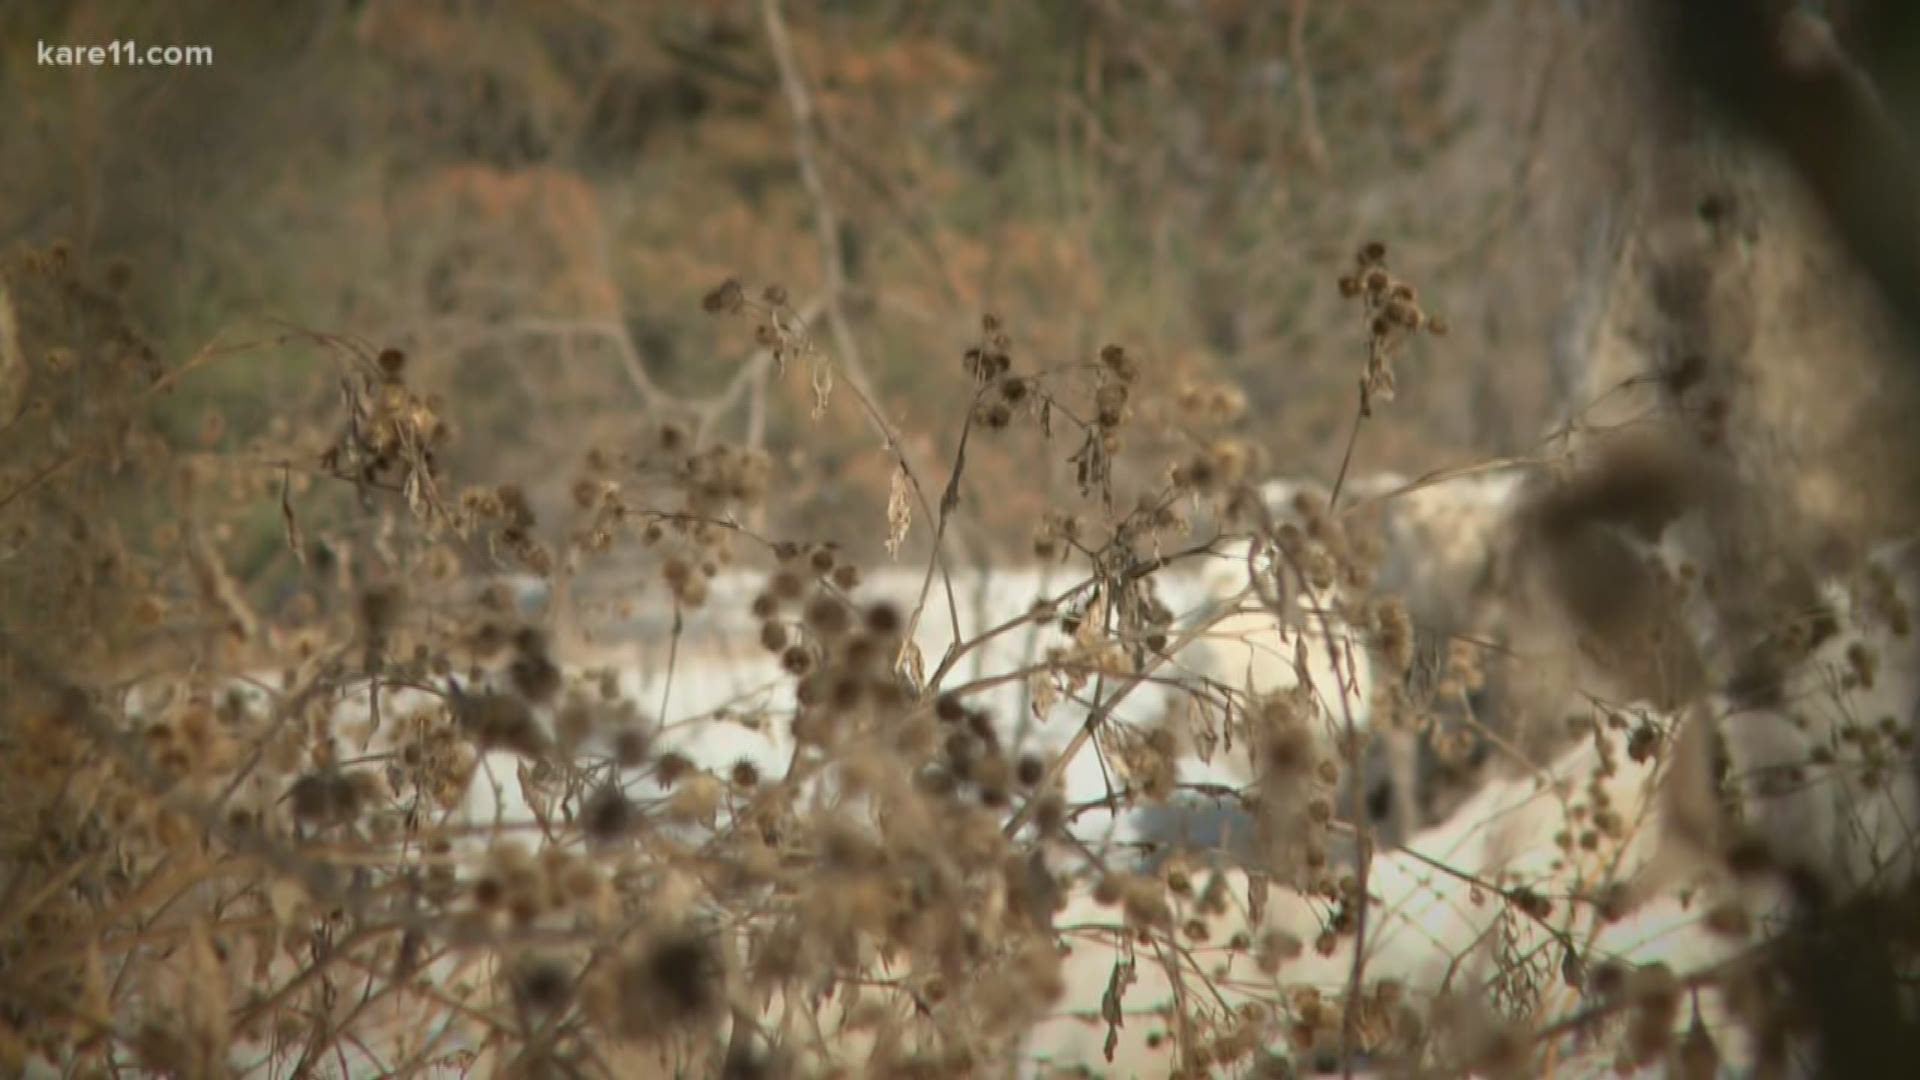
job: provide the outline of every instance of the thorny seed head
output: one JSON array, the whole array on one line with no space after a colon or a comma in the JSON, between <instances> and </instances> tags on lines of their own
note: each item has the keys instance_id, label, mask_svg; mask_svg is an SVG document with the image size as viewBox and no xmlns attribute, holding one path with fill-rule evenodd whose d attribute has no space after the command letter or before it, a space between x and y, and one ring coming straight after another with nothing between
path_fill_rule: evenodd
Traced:
<instances>
[{"instance_id":1,"label":"thorny seed head","mask_svg":"<svg viewBox=\"0 0 1920 1080\"><path fill-rule=\"evenodd\" d=\"M693 762L681 753L670 751L659 756L655 761L654 774L656 780L664 786L671 787L695 771Z\"/></svg>"},{"instance_id":2,"label":"thorny seed head","mask_svg":"<svg viewBox=\"0 0 1920 1080\"><path fill-rule=\"evenodd\" d=\"M702 307L708 314L736 314L745 307L745 294L740 282L730 278L703 296Z\"/></svg>"},{"instance_id":3,"label":"thorny seed head","mask_svg":"<svg viewBox=\"0 0 1920 1080\"><path fill-rule=\"evenodd\" d=\"M608 783L589 797L582 809L582 827L589 839L604 843L619 841L630 835L639 822L639 816L634 806L616 784Z\"/></svg>"},{"instance_id":4,"label":"thorny seed head","mask_svg":"<svg viewBox=\"0 0 1920 1080\"><path fill-rule=\"evenodd\" d=\"M813 669L813 653L802 645L791 645L781 655L781 665L791 676L802 676L807 674Z\"/></svg>"},{"instance_id":5,"label":"thorny seed head","mask_svg":"<svg viewBox=\"0 0 1920 1080\"><path fill-rule=\"evenodd\" d=\"M511 972L514 997L531 1011L539 1014L559 1012L566 1007L572 995L574 976L567 966L557 960L543 958L523 961Z\"/></svg>"},{"instance_id":6,"label":"thorny seed head","mask_svg":"<svg viewBox=\"0 0 1920 1080\"><path fill-rule=\"evenodd\" d=\"M760 641L763 648L771 653L779 654L784 652L789 643L789 636L786 624L776 621L770 620L763 623L760 630Z\"/></svg>"},{"instance_id":7,"label":"thorny seed head","mask_svg":"<svg viewBox=\"0 0 1920 1080\"><path fill-rule=\"evenodd\" d=\"M757 786L760 780L759 768L752 760L743 758L736 761L732 766L729 773L729 779L734 786L743 789L751 789Z\"/></svg>"},{"instance_id":8,"label":"thorny seed head","mask_svg":"<svg viewBox=\"0 0 1920 1080\"><path fill-rule=\"evenodd\" d=\"M673 931L646 943L614 970L609 993L611 1026L624 1037L647 1042L715 1015L724 1007L722 961L711 940L692 931Z\"/></svg>"},{"instance_id":9,"label":"thorny seed head","mask_svg":"<svg viewBox=\"0 0 1920 1080\"><path fill-rule=\"evenodd\" d=\"M637 726L629 725L618 730L613 737L613 756L616 763L623 768L637 768L642 766L648 761L651 749L651 738L645 730Z\"/></svg>"},{"instance_id":10,"label":"thorny seed head","mask_svg":"<svg viewBox=\"0 0 1920 1080\"><path fill-rule=\"evenodd\" d=\"M883 601L869 606L866 612L865 624L868 633L883 637L889 637L899 632L904 624L899 609L893 605Z\"/></svg>"}]
</instances>

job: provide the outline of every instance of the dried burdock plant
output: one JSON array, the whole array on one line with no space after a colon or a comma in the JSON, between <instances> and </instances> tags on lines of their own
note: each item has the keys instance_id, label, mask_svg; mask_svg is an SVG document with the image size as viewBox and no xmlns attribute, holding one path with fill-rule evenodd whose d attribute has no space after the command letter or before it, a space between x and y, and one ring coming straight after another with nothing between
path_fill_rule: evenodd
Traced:
<instances>
[{"instance_id":1,"label":"dried burdock plant","mask_svg":"<svg viewBox=\"0 0 1920 1080\"><path fill-rule=\"evenodd\" d=\"M1340 296L1360 303L1368 337L1367 363L1360 383L1361 416L1371 415L1373 402L1391 402L1397 390L1391 361L1411 336L1422 331L1436 336L1445 335L1450 328L1444 317L1429 315L1420 304L1418 291L1413 285L1395 276L1388 266L1386 244L1368 240L1356 253L1354 270L1338 278Z\"/></svg>"},{"instance_id":2,"label":"dried burdock plant","mask_svg":"<svg viewBox=\"0 0 1920 1080\"><path fill-rule=\"evenodd\" d=\"M147 401L224 352L167 364L127 320L114 282L55 250L8 262L0 296L0 415L8 462L0 486L8 611L0 636L0 1064L211 1075L246 1067L416 1075L446 1065L529 1075L1013 1075L1034 1062L1192 1076L1386 1068L1537 1076L1579 1035L1636 1066L1670 1058L1689 1076L1741 1054L1726 1017L1793 1019L1771 980L1714 979L1705 965L1610 964L1631 913L1668 904L1727 949L1780 949L1766 908L1743 888L1778 877L1839 914L1886 851L1905 790L1910 585L1899 562L1876 556L1835 595L1780 569L1768 605L1726 602L1727 567L1664 565L1649 542L1718 497L1685 455L1621 445L1527 502L1516 522L1588 653L1640 702L1567 695L1524 722L1503 698L1503 655L1525 631L1487 632L1513 485L1450 502L1462 475L1388 481L1358 473L1363 425L1415 385L1406 358L1446 325L1381 243L1364 244L1337 284L1360 315L1355 423L1327 486L1275 484L1258 403L1155 345L1079 342L986 315L927 377L946 389L904 413L868 378L847 310L873 298L839 268L816 301L730 278L700 301L756 358L711 401L664 392L630 350L645 407L553 475L481 476L466 420L434 394L436 341L389 347L303 330L249 348L308 350L332 371L336 399L240 454L241 416L195 417L177 446L148 423ZM727 412L759 375L801 377L815 416L855 407L879 439L817 471L870 477L875 502L804 535L785 523L801 475L764 386L743 436ZM1022 507L1039 576L955 569L992 499ZM761 9L803 158L825 131L775 3ZM986 454L1017 460L1032 491L982 490ZM1004 610L968 597L1003 574L1022 594ZM1796 781L1832 780L1844 806L1793 799ZM1476 831L1428 792L1451 774ZM1891 902L1876 925L1890 942L1912 937ZM270 523L269 557L239 528L250 515ZM1785 972L1838 978L1787 946ZM1713 549L1765 569L1764 543ZM1523 736L1527 721L1554 730L1548 755ZM904 573L864 565L881 549ZM1738 739L1742 715L1770 739Z\"/></svg>"}]
</instances>

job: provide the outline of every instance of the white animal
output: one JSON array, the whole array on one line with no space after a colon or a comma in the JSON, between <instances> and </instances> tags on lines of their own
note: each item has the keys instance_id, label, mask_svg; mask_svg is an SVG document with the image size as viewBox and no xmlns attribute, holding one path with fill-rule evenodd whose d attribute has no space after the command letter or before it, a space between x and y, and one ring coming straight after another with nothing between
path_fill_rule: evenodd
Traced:
<instances>
[{"instance_id":1,"label":"white animal","mask_svg":"<svg viewBox=\"0 0 1920 1080\"><path fill-rule=\"evenodd\" d=\"M1222 544L1222 554L1205 570L1210 608L1199 617L1209 622L1202 636L1177 658L1182 667L1248 697L1266 695L1308 683L1327 718L1344 726L1349 717L1358 728L1366 728L1372 696L1372 665L1364 636L1346 624L1337 610L1338 589L1305 591L1289 578L1276 587L1269 583L1288 575L1273 553L1242 539ZM1268 609L1268 597L1289 596L1295 611L1285 614ZM1261 585L1253 584L1251 574L1266 579Z\"/></svg>"},{"instance_id":2,"label":"white animal","mask_svg":"<svg viewBox=\"0 0 1920 1080\"><path fill-rule=\"evenodd\" d=\"M1900 889L1914 879L1920 818L1920 782L1915 759L1916 711L1920 709L1920 650L1910 621L1920 602L1920 542L1904 541L1873 546L1852 575L1823 582L1819 593L1827 611L1804 630L1817 643L1807 657L1777 672L1778 684L1756 700L1723 695L1716 711L1727 760L1728 786L1740 804L1747 827L1781 866L1811 871L1835 899L1863 891Z\"/></svg>"},{"instance_id":3,"label":"white animal","mask_svg":"<svg viewBox=\"0 0 1920 1080\"><path fill-rule=\"evenodd\" d=\"M1348 625L1340 613L1341 589L1338 582L1313 585L1307 567L1295 564L1268 542L1237 538L1222 543L1200 572L1206 603L1197 617L1206 624L1203 635L1177 658L1184 670L1236 693L1243 701L1307 684L1330 731L1368 728L1373 692L1373 665L1364 633ZM1302 494L1325 505L1324 495L1304 481L1274 480L1263 486L1261 495L1276 523L1300 527L1305 520L1294 504Z\"/></svg>"},{"instance_id":4,"label":"white animal","mask_svg":"<svg viewBox=\"0 0 1920 1080\"><path fill-rule=\"evenodd\" d=\"M1708 970L1750 944L1732 928L1743 922L1770 933L1779 893L1744 891L1703 863L1676 873L1662 784L1690 782L1662 772L1684 724L1707 724L1725 745L1728 788L1776 859L1810 870L1836 893L1900 886L1914 873L1914 825L1920 815L1910 747L1920 674L1909 618L1920 598L1916 544L1876 546L1857 573L1823 584L1832 630L1808 656L1782 671L1779 703L1735 709L1719 693L1709 707L1674 716L1635 708L1614 712L1545 770L1488 783L1439 827L1424 831L1399 850L1378 852L1370 865L1366 978L1394 980L1411 1003L1425 1003L1443 988L1474 989L1502 967L1526 977L1498 984L1500 993L1534 992L1543 1023L1573 1014L1589 1002L1559 979L1571 944L1574 974L1606 962L1663 963L1681 980ZM1172 895L1171 932L1123 933L1120 909L1100 904L1085 885L1074 890L1055 924L1070 947L1061 1009L1034 1032L1026 1053L1031 1065L1117 1076L1163 1076L1180 1063L1181 1031L1200 1032L1238 1008L1298 1010L1301 990L1318 990L1324 1002L1345 990L1353 968L1351 938L1336 938L1326 956L1311 948L1330 920L1330 904L1275 885L1269 889L1264 920L1250 920L1245 872L1229 868L1218 875L1231 902L1220 912ZM1708 986L1694 999L1729 1064L1750 1060L1753 1047L1731 1022L1719 989ZM1556 1075L1601 1076L1611 1070L1616 1042L1556 1046ZM1112 1062L1103 1054L1109 1028L1101 1010L1116 967L1129 961L1137 978L1125 992ZM1259 946L1274 931L1296 957L1269 975L1257 965ZM1600 916L1621 901L1639 904L1615 923ZM1676 1029L1692 1022L1691 1003L1672 1014ZM1268 1030L1275 1045L1288 1028L1277 1020ZM1687 904L1673 890L1699 885ZM1707 912L1720 916L1721 931L1707 929ZM1210 877L1205 871L1191 874L1197 892Z\"/></svg>"},{"instance_id":5,"label":"white animal","mask_svg":"<svg viewBox=\"0 0 1920 1080\"><path fill-rule=\"evenodd\" d=\"M1342 586L1308 587L1301 580L1305 568L1291 565L1268 546L1240 539L1226 542L1200 573L1208 604L1197 618L1215 620L1201 639L1176 659L1187 674L1245 697L1289 689L1304 681L1312 686L1326 739L1336 744L1350 723L1357 733L1370 730L1377 675L1369 633L1349 625L1341 614ZM1498 553L1522 483L1519 472L1466 475L1415 486L1395 472L1357 476L1343 490L1343 503L1378 526L1383 545L1376 584L1378 594L1398 598L1406 607L1418 635L1438 641L1476 628ZM1382 732L1384 776L1354 778L1369 788L1392 785L1393 836L1412 833L1420 794L1419 751L1411 731ZM1312 537L1301 503L1326 505L1327 493L1308 481L1273 480L1260 493L1278 527L1289 525ZM1193 759L1182 762L1183 781L1237 787L1251 780L1243 753L1205 764ZM1276 613L1264 601L1288 597L1293 609Z\"/></svg>"},{"instance_id":6,"label":"white animal","mask_svg":"<svg viewBox=\"0 0 1920 1080\"><path fill-rule=\"evenodd\" d=\"M1369 869L1366 986L1389 980L1413 1009L1421 1012L1444 990L1506 994L1515 1008L1534 1007L1549 1021L1590 1003L1561 981L1566 943L1575 946L1575 964L1663 961L1682 975L1726 958L1740 943L1702 928L1703 902L1689 910L1663 895L1615 924L1600 918L1600 903L1646 859L1653 841L1653 766L1627 757L1627 733L1603 727L1537 777L1496 782L1483 789L1446 824L1420 834L1401 850L1377 853ZM1285 1036L1304 1015L1321 1017L1302 1051L1309 1063L1338 1051L1340 1004L1352 974L1353 938L1327 938L1328 953L1315 948L1332 921L1334 905L1275 884L1268 889L1263 920L1251 920L1247 873L1193 871L1190 896L1171 895L1172 926L1142 939L1122 929L1121 911L1097 902L1089 888L1076 889L1054 923L1068 946L1064 996L1058 1013L1035 1028L1025 1053L1030 1066L1121 1077L1165 1076L1181 1062L1182 1030L1219 1033L1230 1028L1236 1011L1250 1008L1262 1019L1268 1048L1284 1052ZM1110 1033L1101 1006L1116 966L1131 961L1137 980L1125 991L1112 1061L1103 1052ZM1611 1065L1611 1046L1570 1058L1564 1047L1557 1075L1602 1075ZM1601 798L1617 817L1619 836L1586 838ZM1228 903L1210 914L1196 897L1218 888ZM1701 1006L1718 1022L1719 999L1706 995ZM1275 971L1262 970L1262 954L1286 958ZM1614 762L1610 776L1597 768L1604 758Z\"/></svg>"},{"instance_id":7,"label":"white animal","mask_svg":"<svg viewBox=\"0 0 1920 1080\"><path fill-rule=\"evenodd\" d=\"M1383 533L1383 556L1374 585L1383 594L1399 597L1421 627L1437 632L1456 632L1470 625L1486 600L1484 592L1523 492L1526 476L1520 470L1472 473L1417 485L1396 474L1386 473L1357 480L1351 500L1359 514L1378 513Z\"/></svg>"}]
</instances>

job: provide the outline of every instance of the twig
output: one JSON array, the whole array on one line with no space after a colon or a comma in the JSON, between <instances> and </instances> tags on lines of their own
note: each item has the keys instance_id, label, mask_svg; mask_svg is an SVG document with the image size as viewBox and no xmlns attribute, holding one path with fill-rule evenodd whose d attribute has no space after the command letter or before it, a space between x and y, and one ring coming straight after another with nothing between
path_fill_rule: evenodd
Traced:
<instances>
[{"instance_id":1,"label":"twig","mask_svg":"<svg viewBox=\"0 0 1920 1080\"><path fill-rule=\"evenodd\" d=\"M609 319L527 319L518 323L518 328L527 333L554 335L564 337L582 336L602 339L610 343L623 371L646 408L655 410L678 403L654 382L628 330L616 321Z\"/></svg>"},{"instance_id":2,"label":"twig","mask_svg":"<svg viewBox=\"0 0 1920 1080\"><path fill-rule=\"evenodd\" d=\"M1361 428L1368 413L1364 404L1356 409L1336 476L1329 495L1327 511L1330 514L1337 512L1337 506L1351 463Z\"/></svg>"},{"instance_id":3,"label":"twig","mask_svg":"<svg viewBox=\"0 0 1920 1080\"><path fill-rule=\"evenodd\" d=\"M802 76L778 0L761 0L760 10L794 123L794 150L803 185L812 204L826 282L826 314L840 366L844 368L854 394L908 478L924 518L938 518L896 430L877 407L864 363L841 300L846 286L844 254L840 244L838 220L820 172L815 145L816 108ZM936 539L931 559L942 575L955 641L962 636L950 573L946 567L940 544ZM912 644L924 607L924 598L911 615L903 639L901 658Z\"/></svg>"},{"instance_id":4,"label":"twig","mask_svg":"<svg viewBox=\"0 0 1920 1080\"><path fill-rule=\"evenodd\" d=\"M1316 91L1306 50L1305 35L1310 0L1293 0L1288 27L1288 54L1298 92L1302 141L1309 163L1316 172L1326 173L1330 163L1328 147L1319 123Z\"/></svg>"},{"instance_id":5,"label":"twig","mask_svg":"<svg viewBox=\"0 0 1920 1080\"><path fill-rule=\"evenodd\" d=\"M1214 623L1210 621L1190 626L1138 671L1130 674L1114 692L1103 700L1099 700L1075 734L1050 763L1044 777L1033 786L1036 791L1048 791L1059 780L1070 763L1098 728L1126 698L1142 685L1152 680L1158 670L1169 663L1171 658L1207 632ZM1036 796L1023 804L1009 820L1003 831L1010 838L1031 820L1041 800ZM1047 670L1049 665L1041 665L1033 670Z\"/></svg>"}]
</instances>

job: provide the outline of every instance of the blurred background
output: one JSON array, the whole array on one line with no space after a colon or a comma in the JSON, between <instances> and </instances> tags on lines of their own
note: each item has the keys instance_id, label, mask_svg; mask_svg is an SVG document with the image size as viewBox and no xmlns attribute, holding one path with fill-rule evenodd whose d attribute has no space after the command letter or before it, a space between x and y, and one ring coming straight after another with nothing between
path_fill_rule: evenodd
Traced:
<instances>
[{"instance_id":1,"label":"blurred background","mask_svg":"<svg viewBox=\"0 0 1920 1080\"><path fill-rule=\"evenodd\" d=\"M1782 168L1732 152L1717 195L1674 194L1657 151L1677 126L1654 115L1659 93L1634 6L1539 0L1348 0L984 3L535 0L339 1L289 5L77 0L7 6L0 25L0 244L64 244L84 271L110 283L165 365L231 346L178 378L158 407L158 429L174 444L286 457L306 418L332 415L340 390L309 330L409 350L409 379L455 427L453 470L467 482L519 484L539 511L566 505L568 483L588 450L630 445L643 424L687 419L706 437L763 446L774 457L775 533L837 542L865 559L881 553L891 464L855 395L838 394L816 419L808 365L756 363L753 326L703 313L701 298L725 279L782 287L845 375L866 388L935 487L946 475L972 386L961 359L988 311L1003 320L1022 368L1053 368L1122 342L1163 386L1226 380L1246 393L1242 432L1266 448L1271 472L1331 480L1352 421L1366 335L1335 287L1357 244L1378 238L1452 335L1417 341L1398 365L1399 397L1357 445L1354 468L1418 473L1492 457L1539 454L1543 436L1618 381L1676 360L1634 322L1632 255L1678 198L1689 226L1733 229L1754 266L1737 300L1755 311L1746 339L1775 403L1766 425L1788 454L1821 463L1807 499L1837 521L1886 516L1851 479L1901 473L1906 457L1859 433L1896 424L1904 408L1869 361L1887 342L1887 322ZM1073 485L1068 463L1035 468L1031 439L974 439L951 537L962 562L1026 561L1041 510ZM47 67L35 46L123 41L212 47L210 67ZM224 556L245 581L286 575L294 566L271 498L223 536ZM1164 462L1145 434L1126 446L1122 461Z\"/></svg>"}]
</instances>

